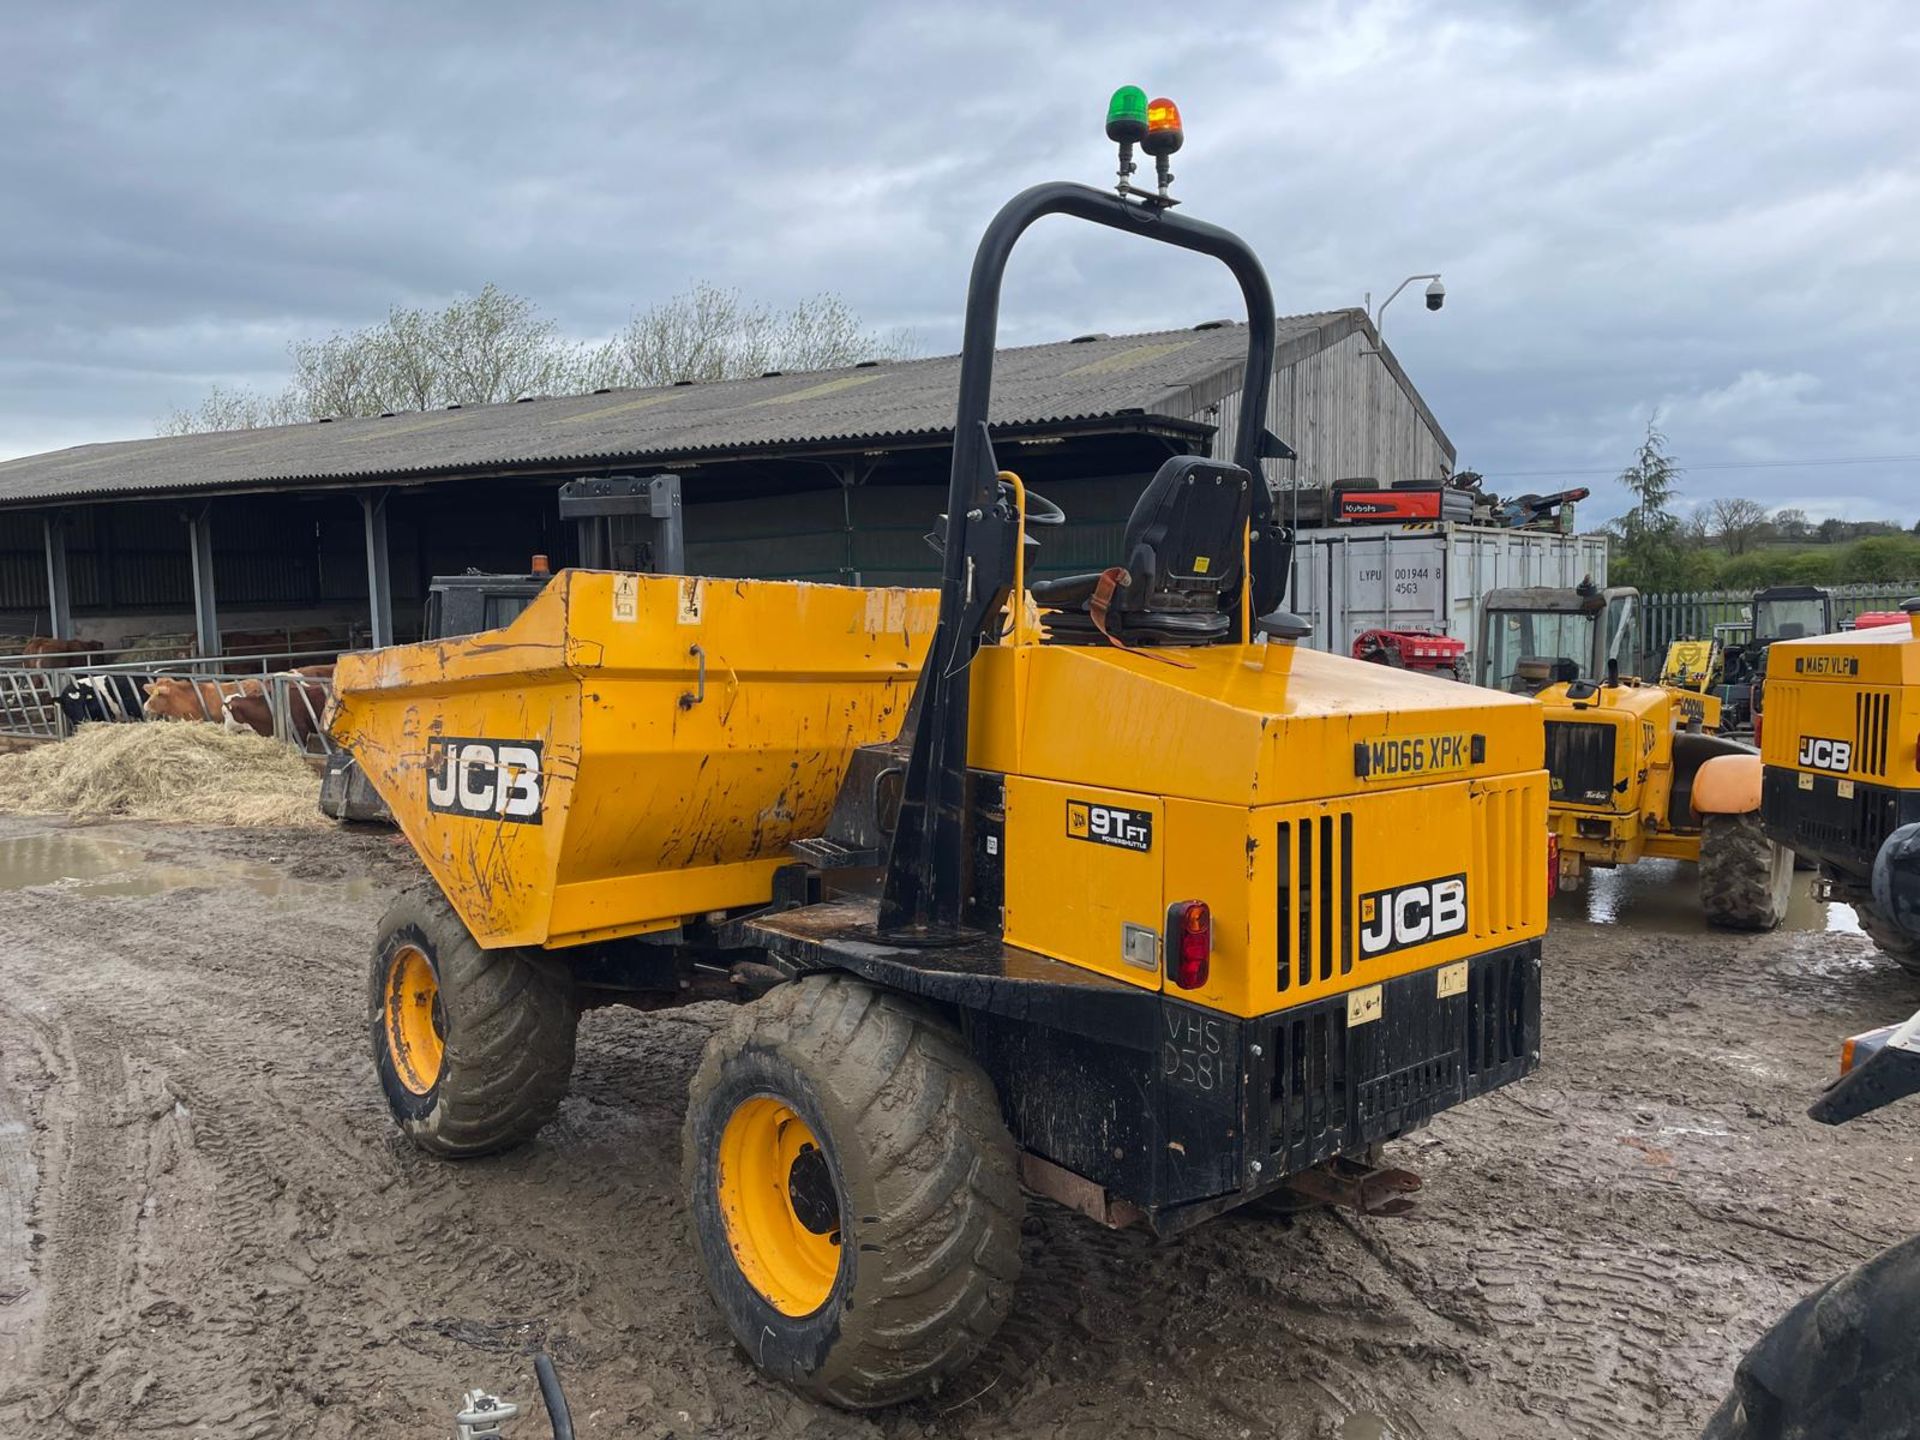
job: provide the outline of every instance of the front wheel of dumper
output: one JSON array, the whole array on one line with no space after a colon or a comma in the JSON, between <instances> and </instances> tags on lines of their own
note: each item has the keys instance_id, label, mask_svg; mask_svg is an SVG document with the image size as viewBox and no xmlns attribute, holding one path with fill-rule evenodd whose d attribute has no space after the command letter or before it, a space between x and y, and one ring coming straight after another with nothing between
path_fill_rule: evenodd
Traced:
<instances>
[{"instance_id":1,"label":"front wheel of dumper","mask_svg":"<svg viewBox=\"0 0 1920 1440\"><path fill-rule=\"evenodd\" d=\"M393 903L380 925L369 977L369 1031L378 1077L394 1120L417 1145L440 1156L463 1157L496 1152L529 1139L554 1115L567 1090L574 1057L577 1012L567 968L533 951L481 948L439 892L430 885L407 890Z\"/></svg>"},{"instance_id":2,"label":"front wheel of dumper","mask_svg":"<svg viewBox=\"0 0 1920 1440\"><path fill-rule=\"evenodd\" d=\"M1009 1313L1018 1272L1022 1202L1015 1149L1002 1121L993 1086L953 1031L925 1008L846 976L818 976L786 984L745 1008L710 1039L691 1087L682 1162L694 1226L711 1291L738 1342L761 1369L815 1397L846 1408L875 1408L930 1392L976 1357Z\"/></svg>"}]
</instances>

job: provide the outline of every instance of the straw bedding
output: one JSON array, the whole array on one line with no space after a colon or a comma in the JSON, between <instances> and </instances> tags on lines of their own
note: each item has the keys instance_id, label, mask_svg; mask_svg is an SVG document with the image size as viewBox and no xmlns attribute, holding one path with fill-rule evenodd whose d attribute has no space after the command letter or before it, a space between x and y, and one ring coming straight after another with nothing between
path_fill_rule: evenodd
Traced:
<instances>
[{"instance_id":1,"label":"straw bedding","mask_svg":"<svg viewBox=\"0 0 1920 1440\"><path fill-rule=\"evenodd\" d=\"M67 739L0 758L0 813L64 814L78 818L120 817L253 827L323 827L332 823L317 810L319 776L284 744L252 733L232 734L212 724L155 722L132 724L85 724Z\"/></svg>"}]
</instances>

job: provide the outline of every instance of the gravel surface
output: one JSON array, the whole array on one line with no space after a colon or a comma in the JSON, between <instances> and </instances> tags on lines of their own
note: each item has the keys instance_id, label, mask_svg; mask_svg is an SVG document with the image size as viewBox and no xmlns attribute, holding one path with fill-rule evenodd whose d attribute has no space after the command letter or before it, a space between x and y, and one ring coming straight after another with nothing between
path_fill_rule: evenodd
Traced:
<instances>
[{"instance_id":1,"label":"gravel surface","mask_svg":"<svg viewBox=\"0 0 1920 1440\"><path fill-rule=\"evenodd\" d=\"M459 1165L414 1153L390 1127L371 1072L363 1013L367 946L386 899L416 872L391 835L0 821L0 1435L443 1436L467 1386L533 1399L529 1345L544 1344L559 1364L582 1436L1394 1437L1679 1436L1698 1433L1744 1347L1797 1296L1907 1233L1914 1116L1900 1106L1836 1131L1804 1119L1845 1034L1907 1015L1920 989L1821 908L1797 901L1793 929L1757 938L1701 930L1683 872L1649 870L1562 908L1548 942L1544 1067L1525 1084L1453 1111L1388 1153L1428 1179L1420 1210L1403 1220L1237 1213L1166 1245L1033 1203L1015 1315L987 1357L940 1398L859 1417L820 1409L759 1378L734 1349L698 1275L677 1186L683 1090L719 1008L590 1014L563 1117L520 1153Z\"/></svg>"}]
</instances>

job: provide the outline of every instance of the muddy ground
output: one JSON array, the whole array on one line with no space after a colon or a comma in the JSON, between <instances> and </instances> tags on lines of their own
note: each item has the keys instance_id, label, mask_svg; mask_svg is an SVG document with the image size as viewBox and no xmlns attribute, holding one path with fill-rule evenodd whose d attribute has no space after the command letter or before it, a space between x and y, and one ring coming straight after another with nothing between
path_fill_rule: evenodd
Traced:
<instances>
[{"instance_id":1,"label":"muddy ground","mask_svg":"<svg viewBox=\"0 0 1920 1440\"><path fill-rule=\"evenodd\" d=\"M715 1007L657 1015L598 1011L584 1022L573 1093L559 1122L519 1154L456 1166L428 1160L397 1140L375 1088L361 1025L367 937L412 864L391 838L130 825L78 828L0 820L0 1435L446 1436L460 1390L476 1384L531 1399L529 1343L558 1358L582 1436L1422 1437L1681 1436L1698 1431L1743 1347L1795 1297L1909 1230L1917 1116L1900 1107L1836 1132L1803 1118L1845 1035L1920 1006L1920 985L1880 962L1839 913L1801 902L1792 929L1756 939L1707 935L1693 916L1684 875L1639 875L1566 907L1549 939L1543 1069L1524 1085L1460 1109L1393 1150L1429 1184L1412 1218L1231 1216L1164 1246L1033 1203L1015 1317L987 1357L938 1399L866 1418L822 1410L759 1378L734 1349L699 1280L678 1190L679 1105Z\"/></svg>"}]
</instances>

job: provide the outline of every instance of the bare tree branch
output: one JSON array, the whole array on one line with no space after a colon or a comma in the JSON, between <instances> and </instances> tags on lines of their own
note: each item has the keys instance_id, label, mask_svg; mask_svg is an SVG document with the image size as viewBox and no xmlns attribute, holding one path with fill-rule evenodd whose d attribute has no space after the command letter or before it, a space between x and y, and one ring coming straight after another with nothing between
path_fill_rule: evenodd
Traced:
<instances>
[{"instance_id":1,"label":"bare tree branch","mask_svg":"<svg viewBox=\"0 0 1920 1440\"><path fill-rule=\"evenodd\" d=\"M616 337L593 348L568 339L526 299L489 285L436 311L395 306L380 325L291 344L292 378L278 396L215 386L196 408L175 410L158 424L162 435L291 423L328 416L359 416L511 401L525 396L748 377L772 371L820 369L912 353L911 337L870 332L840 298L824 293L784 310L745 300L739 292L704 284L636 314Z\"/></svg>"}]
</instances>

